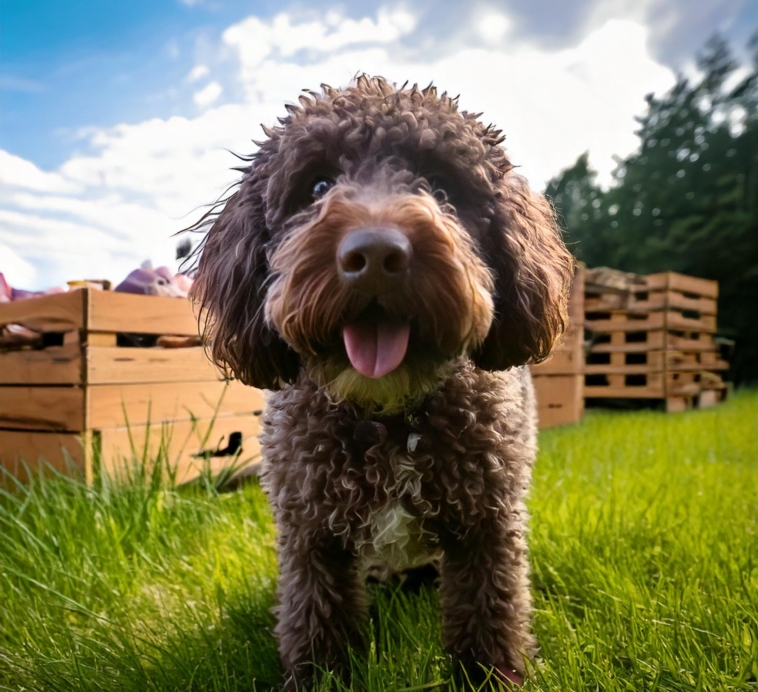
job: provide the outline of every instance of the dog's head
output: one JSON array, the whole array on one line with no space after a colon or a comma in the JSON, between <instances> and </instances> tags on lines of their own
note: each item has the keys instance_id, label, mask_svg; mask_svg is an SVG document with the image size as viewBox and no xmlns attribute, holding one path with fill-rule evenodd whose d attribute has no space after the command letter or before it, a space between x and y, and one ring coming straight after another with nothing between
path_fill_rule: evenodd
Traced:
<instances>
[{"instance_id":1,"label":"dog's head","mask_svg":"<svg viewBox=\"0 0 758 692\"><path fill-rule=\"evenodd\" d=\"M561 239L549 204L515 174L503 148L500 132L479 122L477 115L459 111L455 100L431 88L397 88L381 78L360 77L352 87L303 96L276 128L268 129L238 188L212 222L200 259L192 296L203 307L212 356L247 384L274 390L295 379L303 368L334 397L386 412L402 408L437 385L447 363L468 354L481 369L498 370L546 358L565 329L568 288L574 264Z\"/></svg>"}]
</instances>

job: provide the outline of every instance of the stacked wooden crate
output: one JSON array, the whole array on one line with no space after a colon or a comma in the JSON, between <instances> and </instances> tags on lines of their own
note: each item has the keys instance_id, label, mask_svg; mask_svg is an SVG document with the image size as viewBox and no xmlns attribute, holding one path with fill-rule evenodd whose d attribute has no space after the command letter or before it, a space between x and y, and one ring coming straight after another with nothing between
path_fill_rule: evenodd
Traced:
<instances>
[{"instance_id":1,"label":"stacked wooden crate","mask_svg":"<svg viewBox=\"0 0 758 692\"><path fill-rule=\"evenodd\" d=\"M584 294L584 266L579 264L572 285L569 303L569 325L564 341L555 354L548 361L532 367L532 372L538 410L539 427L543 429L560 425L580 422L584 412L583 377L584 354L583 350Z\"/></svg>"},{"instance_id":2,"label":"stacked wooden crate","mask_svg":"<svg viewBox=\"0 0 758 692\"><path fill-rule=\"evenodd\" d=\"M601 398L655 399L665 402L666 411L675 411L713 405L725 397L726 387L720 374L729 365L720 358L715 340L718 286L716 282L669 272L643 276L629 275L625 286L611 286L602 281L595 283L591 271L585 289L585 324L591 344L586 357L584 395L586 399Z\"/></svg>"},{"instance_id":3,"label":"stacked wooden crate","mask_svg":"<svg viewBox=\"0 0 758 692\"><path fill-rule=\"evenodd\" d=\"M178 483L191 479L208 462L214 471L233 462L240 464L257 455L257 434L263 401L259 391L228 380L208 361L200 345L169 349L151 344L199 343L197 323L187 300L83 289L71 292L0 304L0 325L20 324L41 334L38 343L29 348L0 351L0 464L17 476L25 477L25 464L36 468L39 458L62 470L72 463L91 480L99 462L101 471L114 475L137 455L154 458L160 449L174 466Z\"/></svg>"}]
</instances>

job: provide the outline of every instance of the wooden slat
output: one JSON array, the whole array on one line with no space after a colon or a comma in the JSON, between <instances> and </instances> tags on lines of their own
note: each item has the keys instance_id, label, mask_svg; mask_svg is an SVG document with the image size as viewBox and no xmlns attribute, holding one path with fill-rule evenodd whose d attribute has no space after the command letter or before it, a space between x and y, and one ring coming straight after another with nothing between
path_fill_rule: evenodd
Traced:
<instances>
[{"instance_id":1,"label":"wooden slat","mask_svg":"<svg viewBox=\"0 0 758 692\"><path fill-rule=\"evenodd\" d=\"M713 333L716 331L716 315L703 315L698 319L684 317L680 312L668 312L667 329L674 330Z\"/></svg>"},{"instance_id":2,"label":"wooden slat","mask_svg":"<svg viewBox=\"0 0 758 692\"><path fill-rule=\"evenodd\" d=\"M0 352L0 384L80 384L82 380L82 369L81 348L77 342L66 345L37 350L27 350L4 352Z\"/></svg>"},{"instance_id":3,"label":"wooden slat","mask_svg":"<svg viewBox=\"0 0 758 692\"><path fill-rule=\"evenodd\" d=\"M615 352L638 353L664 348L666 344L664 338L666 333L662 330L650 330L647 334L647 341L643 342L625 343L623 339L623 333L616 333L612 335L621 337L621 343L597 343L592 345L591 352L596 353L611 353ZM711 335L700 334L699 339L686 338L668 334L668 346L673 349L691 352L716 351L717 347Z\"/></svg>"},{"instance_id":4,"label":"wooden slat","mask_svg":"<svg viewBox=\"0 0 758 692\"><path fill-rule=\"evenodd\" d=\"M137 426L97 431L101 446L102 469L112 477L124 473L125 465L133 459L132 449L147 450L149 459L154 460L157 456L159 447L163 444L169 461L176 467L176 480L181 483L195 478L203 467L203 460L192 457L196 453L225 447L232 432L241 432L243 436L242 451L238 457L211 457L210 469L214 474L233 463L238 467L258 459L259 453L258 435L260 427L260 417L248 414L243 416L227 415L218 417L214 420L183 421L163 426ZM31 431L10 431L0 429L0 465L24 483L29 479L23 462L35 473L45 468L42 459L62 473L84 473L86 456L81 434ZM0 473L0 487L3 481Z\"/></svg>"},{"instance_id":5,"label":"wooden slat","mask_svg":"<svg viewBox=\"0 0 758 692\"><path fill-rule=\"evenodd\" d=\"M538 414L538 426L543 429L559 425L579 422L582 418L584 409L583 390L583 377L579 375L563 375L551 376L544 375L533 377Z\"/></svg>"},{"instance_id":6,"label":"wooden slat","mask_svg":"<svg viewBox=\"0 0 758 692\"><path fill-rule=\"evenodd\" d=\"M671 272L669 275L669 290L681 291L682 292L696 294L704 297L716 299L718 296L718 282L704 279Z\"/></svg>"},{"instance_id":7,"label":"wooden slat","mask_svg":"<svg viewBox=\"0 0 758 692\"><path fill-rule=\"evenodd\" d=\"M638 398L657 399L666 398L663 389L658 387L617 387L589 386L585 385L584 390L584 395L585 399L592 398Z\"/></svg>"},{"instance_id":8,"label":"wooden slat","mask_svg":"<svg viewBox=\"0 0 758 692\"><path fill-rule=\"evenodd\" d=\"M80 432L88 428L98 429L176 420L213 417L220 400L219 413L243 413L263 409L263 398L259 391L236 382L207 382L191 383L179 382L168 386L161 384L94 385L85 389L76 387L24 387L0 386L0 427L7 428Z\"/></svg>"},{"instance_id":9,"label":"wooden slat","mask_svg":"<svg viewBox=\"0 0 758 692\"><path fill-rule=\"evenodd\" d=\"M80 436L72 433L64 434L45 432L14 431L0 430L0 465L22 482L27 482L28 476L24 463L34 472L40 472L46 466L39 461L44 460L61 473L84 472L85 456Z\"/></svg>"},{"instance_id":10,"label":"wooden slat","mask_svg":"<svg viewBox=\"0 0 758 692\"><path fill-rule=\"evenodd\" d=\"M653 292L648 299L639 300L631 296L625 297L620 294L606 294L595 297L590 297L585 300L585 311L590 312L601 312L622 309L632 312L646 312L659 311L668 308L696 311L704 315L717 315L717 301L712 298L690 298L679 292Z\"/></svg>"},{"instance_id":11,"label":"wooden slat","mask_svg":"<svg viewBox=\"0 0 758 692\"><path fill-rule=\"evenodd\" d=\"M188 299L137 295L107 291L87 290L88 299L87 330L98 332L126 332L148 334L162 334L196 336L198 332L197 323Z\"/></svg>"},{"instance_id":12,"label":"wooden slat","mask_svg":"<svg viewBox=\"0 0 758 692\"><path fill-rule=\"evenodd\" d=\"M698 312L704 315L717 315L717 299L707 297L699 298L691 298L687 297L681 293L671 292L668 297L668 304L670 308L676 308L684 310L689 310Z\"/></svg>"},{"instance_id":13,"label":"wooden slat","mask_svg":"<svg viewBox=\"0 0 758 692\"><path fill-rule=\"evenodd\" d=\"M40 386L36 387L14 386L0 386L0 428L14 428L38 430L52 430L78 432L85 429L84 412L84 392L83 388L62 386L56 387Z\"/></svg>"},{"instance_id":14,"label":"wooden slat","mask_svg":"<svg viewBox=\"0 0 758 692\"><path fill-rule=\"evenodd\" d=\"M600 373L607 375L608 385L596 384L588 385L585 381L584 392L584 398L665 398L665 379L663 373L654 373L646 374L646 385L625 385L625 374L617 373Z\"/></svg>"},{"instance_id":15,"label":"wooden slat","mask_svg":"<svg viewBox=\"0 0 758 692\"><path fill-rule=\"evenodd\" d=\"M86 377L89 384L196 382L201 381L217 381L223 379L223 373L209 361L202 347L175 349L153 348L99 347L86 348Z\"/></svg>"},{"instance_id":16,"label":"wooden slat","mask_svg":"<svg viewBox=\"0 0 758 692\"><path fill-rule=\"evenodd\" d=\"M647 340L643 342L636 342L626 343L624 332L615 332L611 334L611 343L593 343L590 352L595 353L612 353L616 352L629 353L638 353L663 348L665 344L665 332L662 330L641 330L646 332Z\"/></svg>"},{"instance_id":17,"label":"wooden slat","mask_svg":"<svg viewBox=\"0 0 758 692\"><path fill-rule=\"evenodd\" d=\"M588 375L595 374L643 374L667 371L672 373L681 372L695 372L725 370L729 368L729 364L725 361L719 359L713 354L703 352L687 353L673 350L665 351L646 351L646 362L630 364L625 362L625 353L612 352L610 363L590 363L591 356L587 358L588 362L584 365L584 373Z\"/></svg>"},{"instance_id":18,"label":"wooden slat","mask_svg":"<svg viewBox=\"0 0 758 692\"><path fill-rule=\"evenodd\" d=\"M0 325L11 324L20 324L34 330L44 332L64 332L79 329L84 326L84 309L85 291L73 291L71 292L37 297L0 304Z\"/></svg>"},{"instance_id":19,"label":"wooden slat","mask_svg":"<svg viewBox=\"0 0 758 692\"><path fill-rule=\"evenodd\" d=\"M584 308L585 298L585 265L579 262L574 276L569 297L568 310L570 323L574 325L579 325L583 324L585 307Z\"/></svg>"},{"instance_id":20,"label":"wooden slat","mask_svg":"<svg viewBox=\"0 0 758 692\"><path fill-rule=\"evenodd\" d=\"M219 411L223 413L246 413L262 409L264 404L260 391L233 381L227 384L223 382L206 382L194 383L178 382L168 386L161 384L94 385L87 388L88 397L87 408L87 427L94 429L114 428L135 425L200 418L211 418L221 400Z\"/></svg>"},{"instance_id":21,"label":"wooden slat","mask_svg":"<svg viewBox=\"0 0 758 692\"><path fill-rule=\"evenodd\" d=\"M673 272L663 272L665 273L653 274L644 277L649 290L671 290L695 294L700 296L714 299L718 297L718 282L697 277L694 277Z\"/></svg>"},{"instance_id":22,"label":"wooden slat","mask_svg":"<svg viewBox=\"0 0 758 692\"><path fill-rule=\"evenodd\" d=\"M662 373L664 372L663 366L657 365L633 364L635 365L612 366L608 365L585 365L584 373L588 375L599 374L622 374L626 375ZM705 365L700 363L690 364L673 364L669 365L666 371L670 373L685 373L692 372L697 373L707 370L728 370L729 364L724 361L719 361L718 363Z\"/></svg>"},{"instance_id":23,"label":"wooden slat","mask_svg":"<svg viewBox=\"0 0 758 692\"><path fill-rule=\"evenodd\" d=\"M584 398L655 398L678 397L694 397L704 390L717 390L726 388L726 384L721 381L720 376L702 368L685 372L670 372L665 378L663 373L655 373L647 374L647 386L624 386L623 382L624 374L608 374L609 385L584 385ZM701 379L696 381L696 375Z\"/></svg>"},{"instance_id":24,"label":"wooden slat","mask_svg":"<svg viewBox=\"0 0 758 692\"><path fill-rule=\"evenodd\" d=\"M666 328L673 330L711 333L716 330L716 318L712 315L703 315L698 319L684 317L681 312L671 311L663 311L637 314L629 311L600 311L604 312L610 312L610 318L594 319L586 319L585 324L587 328L600 333L606 333L616 331L646 331Z\"/></svg>"},{"instance_id":25,"label":"wooden slat","mask_svg":"<svg viewBox=\"0 0 758 692\"><path fill-rule=\"evenodd\" d=\"M663 329L665 322L665 313L661 312L656 312L648 314L644 319L629 319L629 315L625 312L611 312L610 320L606 318L600 319L589 319L585 315L585 324L587 328L596 332L605 333L615 331L645 331L659 329Z\"/></svg>"},{"instance_id":26,"label":"wooden slat","mask_svg":"<svg viewBox=\"0 0 758 692\"><path fill-rule=\"evenodd\" d=\"M176 482L183 483L197 477L204 467L204 461L193 456L206 450L214 450L226 447L231 433L242 432L242 451L238 457L210 457L209 462L211 472L215 474L234 463L236 468L255 461L259 458L259 445L257 437L260 429L260 418L249 414L244 416L221 416L213 420L187 421L177 422L164 426L137 426L129 428L110 429L99 431L102 454L101 470L116 479L128 477L128 468L135 462L135 451L137 460L142 461L145 448L149 460L155 460L162 446L167 459L176 472Z\"/></svg>"},{"instance_id":27,"label":"wooden slat","mask_svg":"<svg viewBox=\"0 0 758 692\"><path fill-rule=\"evenodd\" d=\"M671 363L668 367L668 371L673 373L680 372L691 372L714 371L724 371L729 369L729 363L722 360L718 360L710 363Z\"/></svg>"},{"instance_id":28,"label":"wooden slat","mask_svg":"<svg viewBox=\"0 0 758 692\"><path fill-rule=\"evenodd\" d=\"M96 332L88 332L84 334L84 339L87 346L96 347L116 347L118 339L116 333Z\"/></svg>"},{"instance_id":29,"label":"wooden slat","mask_svg":"<svg viewBox=\"0 0 758 692\"><path fill-rule=\"evenodd\" d=\"M583 355L583 325L570 322L565 338L557 351L545 362L532 366L532 374L537 375L544 375L577 374L581 372L584 360Z\"/></svg>"},{"instance_id":30,"label":"wooden slat","mask_svg":"<svg viewBox=\"0 0 758 692\"><path fill-rule=\"evenodd\" d=\"M573 374L579 373L582 368L582 357L573 350L560 350L547 360L537 365L532 366L532 371L534 375L550 375Z\"/></svg>"}]
</instances>

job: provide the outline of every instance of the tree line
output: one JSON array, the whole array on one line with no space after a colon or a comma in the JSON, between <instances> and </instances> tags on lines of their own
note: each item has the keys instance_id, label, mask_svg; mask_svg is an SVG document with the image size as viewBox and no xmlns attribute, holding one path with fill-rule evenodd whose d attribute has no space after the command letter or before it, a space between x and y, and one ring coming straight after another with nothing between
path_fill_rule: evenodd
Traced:
<instances>
[{"instance_id":1,"label":"tree line","mask_svg":"<svg viewBox=\"0 0 758 692\"><path fill-rule=\"evenodd\" d=\"M601 188L589 164L587 152L547 184L546 194L553 202L573 253L590 266L606 266L643 274L670 270L719 281L720 291L718 312L719 334L735 340L731 377L738 383L758 381L758 33L748 44L748 59L738 59L727 41L717 36L711 39L696 58L700 76L693 80L681 75L666 95L646 95L646 112L638 118L639 148L628 157L619 159L608 190Z\"/></svg>"}]
</instances>

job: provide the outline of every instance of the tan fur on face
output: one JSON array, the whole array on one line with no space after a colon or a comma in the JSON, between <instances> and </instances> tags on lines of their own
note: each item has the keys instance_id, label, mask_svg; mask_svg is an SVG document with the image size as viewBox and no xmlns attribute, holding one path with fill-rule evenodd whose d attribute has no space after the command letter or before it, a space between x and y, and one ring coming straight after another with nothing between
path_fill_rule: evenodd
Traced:
<instances>
[{"instance_id":1,"label":"tan fur on face","mask_svg":"<svg viewBox=\"0 0 758 692\"><path fill-rule=\"evenodd\" d=\"M451 215L443 213L434 199L426 194L391 194L382 198L371 197L359 186L339 185L326 197L315 220L295 228L279 247L270 262L276 277L266 300L266 318L301 355L314 356L319 345L341 339L341 327L367 305L367 300L342 282L337 271L337 250L342 238L358 228L397 228L408 237L413 247L412 271L407 285L376 299L389 314L415 320L422 340L444 356L443 362L468 351L482 342L489 330L493 314L493 281L489 271L474 250L472 240ZM309 361L318 381L330 385L333 396L384 410L402 410L410 398L428 393L438 384L440 362L433 365L415 361L410 353L401 367L380 381L373 381L356 373L345 359L331 359L320 364Z\"/></svg>"}]
</instances>

